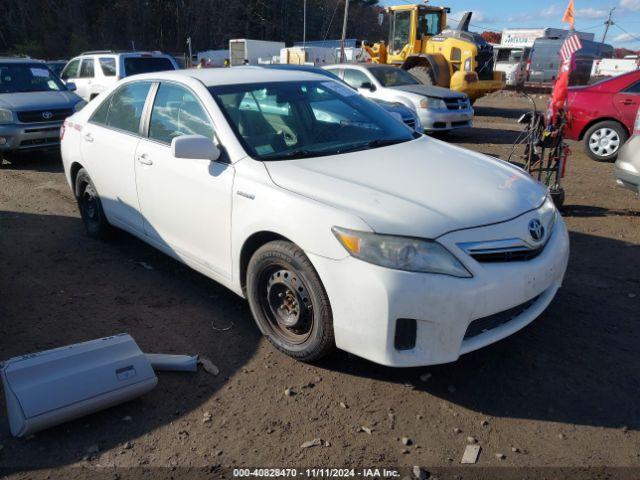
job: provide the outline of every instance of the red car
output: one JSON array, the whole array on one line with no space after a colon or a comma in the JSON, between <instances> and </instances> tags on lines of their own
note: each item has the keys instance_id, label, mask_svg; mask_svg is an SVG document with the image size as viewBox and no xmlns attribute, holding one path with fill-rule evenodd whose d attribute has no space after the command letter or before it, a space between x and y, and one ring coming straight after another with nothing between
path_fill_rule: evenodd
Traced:
<instances>
[{"instance_id":1,"label":"red car","mask_svg":"<svg viewBox=\"0 0 640 480\"><path fill-rule=\"evenodd\" d=\"M632 131L637 111L640 106L640 69L590 85L570 88L568 96L569 119L565 137L572 140L583 140L586 153L593 159L599 161L612 161L616 159L619 150L629 137Z\"/></svg>"}]
</instances>

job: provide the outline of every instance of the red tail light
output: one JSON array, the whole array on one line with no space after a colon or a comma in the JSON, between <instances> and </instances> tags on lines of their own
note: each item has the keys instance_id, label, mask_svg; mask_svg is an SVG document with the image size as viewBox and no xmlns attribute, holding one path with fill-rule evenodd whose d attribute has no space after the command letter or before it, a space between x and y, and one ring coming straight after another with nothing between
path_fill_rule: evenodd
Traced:
<instances>
[{"instance_id":1,"label":"red tail light","mask_svg":"<svg viewBox=\"0 0 640 480\"><path fill-rule=\"evenodd\" d=\"M61 126L60 129L60 134L59 132L60 140L62 141L64 137L65 132L67 124L66 120Z\"/></svg>"}]
</instances>

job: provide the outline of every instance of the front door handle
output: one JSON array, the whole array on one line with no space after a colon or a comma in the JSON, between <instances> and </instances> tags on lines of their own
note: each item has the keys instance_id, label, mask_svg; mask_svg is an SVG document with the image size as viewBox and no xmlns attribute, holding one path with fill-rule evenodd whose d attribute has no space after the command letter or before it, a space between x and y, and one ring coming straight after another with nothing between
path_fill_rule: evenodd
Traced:
<instances>
[{"instance_id":1,"label":"front door handle","mask_svg":"<svg viewBox=\"0 0 640 480\"><path fill-rule=\"evenodd\" d=\"M149 158L147 154L146 153L137 156L137 161L142 164L147 165L153 165L153 161Z\"/></svg>"},{"instance_id":2,"label":"front door handle","mask_svg":"<svg viewBox=\"0 0 640 480\"><path fill-rule=\"evenodd\" d=\"M625 99L623 102L623 105L631 105L635 103L633 100L629 99Z\"/></svg>"},{"instance_id":3,"label":"front door handle","mask_svg":"<svg viewBox=\"0 0 640 480\"><path fill-rule=\"evenodd\" d=\"M94 139L91 133L86 133L83 138L84 138L85 141L91 143L95 140Z\"/></svg>"}]
</instances>

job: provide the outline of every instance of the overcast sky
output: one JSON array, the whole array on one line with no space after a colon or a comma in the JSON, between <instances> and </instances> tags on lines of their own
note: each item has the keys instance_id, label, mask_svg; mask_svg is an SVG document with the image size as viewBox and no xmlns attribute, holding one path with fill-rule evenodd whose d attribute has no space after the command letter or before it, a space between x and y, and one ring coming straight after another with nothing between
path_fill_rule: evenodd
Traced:
<instances>
[{"instance_id":1,"label":"overcast sky","mask_svg":"<svg viewBox=\"0 0 640 480\"><path fill-rule=\"evenodd\" d=\"M466 11L474 11L471 22L475 31L488 30L500 31L505 28L524 27L565 27L561 20L568 1L546 0L487 0L480 2L472 0L433 0L431 4L451 7L450 24L456 25L454 19L458 19ZM640 49L640 0L575 0L576 12L576 30L593 32L600 41L604 32L604 23L610 9L614 7L613 20L615 24L609 30L607 41L617 47L625 47L636 50ZM381 0L382 5L399 5L409 3L420 3L415 0Z\"/></svg>"}]
</instances>

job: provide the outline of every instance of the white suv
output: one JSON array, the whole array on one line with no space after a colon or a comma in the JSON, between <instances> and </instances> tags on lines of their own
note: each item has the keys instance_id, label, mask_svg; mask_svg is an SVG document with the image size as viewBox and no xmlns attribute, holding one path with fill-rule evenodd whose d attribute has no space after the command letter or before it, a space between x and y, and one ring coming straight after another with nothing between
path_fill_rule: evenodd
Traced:
<instances>
[{"instance_id":1,"label":"white suv","mask_svg":"<svg viewBox=\"0 0 640 480\"><path fill-rule=\"evenodd\" d=\"M121 78L137 74L179 69L175 59L169 55L158 52L136 52L118 53L114 51L94 51L83 53L68 62L60 75L64 82L73 82L77 87L76 93L86 101L91 100Z\"/></svg>"}]
</instances>

